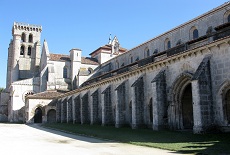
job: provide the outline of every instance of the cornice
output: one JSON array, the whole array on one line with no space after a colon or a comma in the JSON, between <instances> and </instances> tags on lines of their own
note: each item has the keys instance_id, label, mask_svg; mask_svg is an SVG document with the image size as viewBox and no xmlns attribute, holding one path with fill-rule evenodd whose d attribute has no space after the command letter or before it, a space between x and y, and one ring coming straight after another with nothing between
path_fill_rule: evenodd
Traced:
<instances>
[{"instance_id":1,"label":"cornice","mask_svg":"<svg viewBox=\"0 0 230 155\"><path fill-rule=\"evenodd\" d=\"M170 56L158 61L153 62L144 66L138 67L134 70L125 72L99 81L100 82L93 83L89 85L83 87L66 93L57 97L58 98L60 98L68 96L79 93L80 92L91 89L91 88L100 87L100 86L119 81L126 79L133 76L138 75L144 72L148 71L157 70L163 67L165 67L183 59L187 59L189 57L194 57L198 55L199 54L205 54L211 52L210 48L215 47L221 48L220 47L221 44L226 44L230 45L230 37L226 37L212 42L208 44L192 49Z\"/></svg>"}]
</instances>

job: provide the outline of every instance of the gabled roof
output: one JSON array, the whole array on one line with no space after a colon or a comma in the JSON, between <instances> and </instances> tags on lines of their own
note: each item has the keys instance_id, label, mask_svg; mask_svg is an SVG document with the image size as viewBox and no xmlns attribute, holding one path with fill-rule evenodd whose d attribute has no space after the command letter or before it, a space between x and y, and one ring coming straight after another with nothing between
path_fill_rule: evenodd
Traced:
<instances>
[{"instance_id":1,"label":"gabled roof","mask_svg":"<svg viewBox=\"0 0 230 155\"><path fill-rule=\"evenodd\" d=\"M53 61L71 61L70 58L70 56L69 55L57 54L50 54L50 60ZM99 64L97 60L98 59L87 57L81 57L81 63L83 64L98 65L99 65Z\"/></svg>"},{"instance_id":2,"label":"gabled roof","mask_svg":"<svg viewBox=\"0 0 230 155\"><path fill-rule=\"evenodd\" d=\"M27 97L25 98L34 99L53 99L57 97L62 94L66 93L67 91L52 90L48 90L46 91L32 95L25 96Z\"/></svg>"},{"instance_id":3,"label":"gabled roof","mask_svg":"<svg viewBox=\"0 0 230 155\"><path fill-rule=\"evenodd\" d=\"M57 54L51 54L50 52L50 60L53 61L70 61L70 59L69 55Z\"/></svg>"},{"instance_id":4,"label":"gabled roof","mask_svg":"<svg viewBox=\"0 0 230 155\"><path fill-rule=\"evenodd\" d=\"M105 45L100 47L88 55L91 55L100 50L100 49L111 50L111 45L107 44ZM119 50L119 52L124 52L128 49L126 49L122 47L120 47Z\"/></svg>"},{"instance_id":5,"label":"gabled roof","mask_svg":"<svg viewBox=\"0 0 230 155\"><path fill-rule=\"evenodd\" d=\"M98 61L96 60L98 59L87 57L81 57L81 63L84 64L98 65L99 65Z\"/></svg>"}]
</instances>

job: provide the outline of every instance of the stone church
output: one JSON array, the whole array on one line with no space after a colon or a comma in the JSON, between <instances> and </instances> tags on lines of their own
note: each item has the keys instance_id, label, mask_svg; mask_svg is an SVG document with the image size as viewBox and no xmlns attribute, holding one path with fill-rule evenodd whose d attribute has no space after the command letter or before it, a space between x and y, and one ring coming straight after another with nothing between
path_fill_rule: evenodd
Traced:
<instances>
[{"instance_id":1,"label":"stone church","mask_svg":"<svg viewBox=\"0 0 230 155\"><path fill-rule=\"evenodd\" d=\"M13 38L10 43L8 55L7 82L7 87L1 95L0 118L11 122L20 121L27 123L57 122L62 123L71 123L90 124L111 125L116 127L129 126L133 128L147 127L156 130L164 129L179 130L191 130L195 133L205 132L214 128L225 132L230 131L230 19L230 3L226 2L222 5L141 44L129 50L120 47L119 41L116 37L107 44L97 49L91 53L89 58L81 57L81 49L71 49L69 55L53 54L49 52L47 42L44 40L40 56L40 35L43 27L28 24L14 23L12 31Z\"/></svg>"}]
</instances>

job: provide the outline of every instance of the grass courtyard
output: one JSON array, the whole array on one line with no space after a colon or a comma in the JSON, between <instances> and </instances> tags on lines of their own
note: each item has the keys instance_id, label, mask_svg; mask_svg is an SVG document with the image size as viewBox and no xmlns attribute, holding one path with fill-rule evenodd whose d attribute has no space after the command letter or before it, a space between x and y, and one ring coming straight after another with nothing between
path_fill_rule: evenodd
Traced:
<instances>
[{"instance_id":1,"label":"grass courtyard","mask_svg":"<svg viewBox=\"0 0 230 155\"><path fill-rule=\"evenodd\" d=\"M56 123L52 124L43 124L43 126L64 131L87 136L91 136L104 139L112 140L120 142L132 144L163 149L175 151L181 153L189 154L206 155L225 155L230 154L230 133L210 134L194 134L188 131L167 131L169 130L161 131L154 131L150 129L136 129L134 130L128 127L118 128L111 126L89 125L71 124L67 124Z\"/></svg>"}]
</instances>

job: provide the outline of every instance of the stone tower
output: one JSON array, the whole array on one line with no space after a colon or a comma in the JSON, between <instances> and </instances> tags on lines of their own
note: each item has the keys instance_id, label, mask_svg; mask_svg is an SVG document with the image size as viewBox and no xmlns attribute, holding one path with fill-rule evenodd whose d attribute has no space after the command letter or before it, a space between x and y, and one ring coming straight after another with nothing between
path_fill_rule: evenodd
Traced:
<instances>
[{"instance_id":1,"label":"stone tower","mask_svg":"<svg viewBox=\"0 0 230 155\"><path fill-rule=\"evenodd\" d=\"M10 43L8 50L8 56L7 77L7 81L6 88L8 89L11 83L15 82L16 81L31 78L37 76L38 72L39 72L40 54L40 39L42 28L41 26L27 24L14 22L12 30L12 34L13 38Z\"/></svg>"},{"instance_id":2,"label":"stone tower","mask_svg":"<svg viewBox=\"0 0 230 155\"><path fill-rule=\"evenodd\" d=\"M71 67L72 65L71 70L71 79L72 89L76 89L77 87L77 80L76 78L79 72L80 67L81 63L81 59L82 51L79 49L74 48L76 49L71 49L70 51Z\"/></svg>"}]
</instances>

